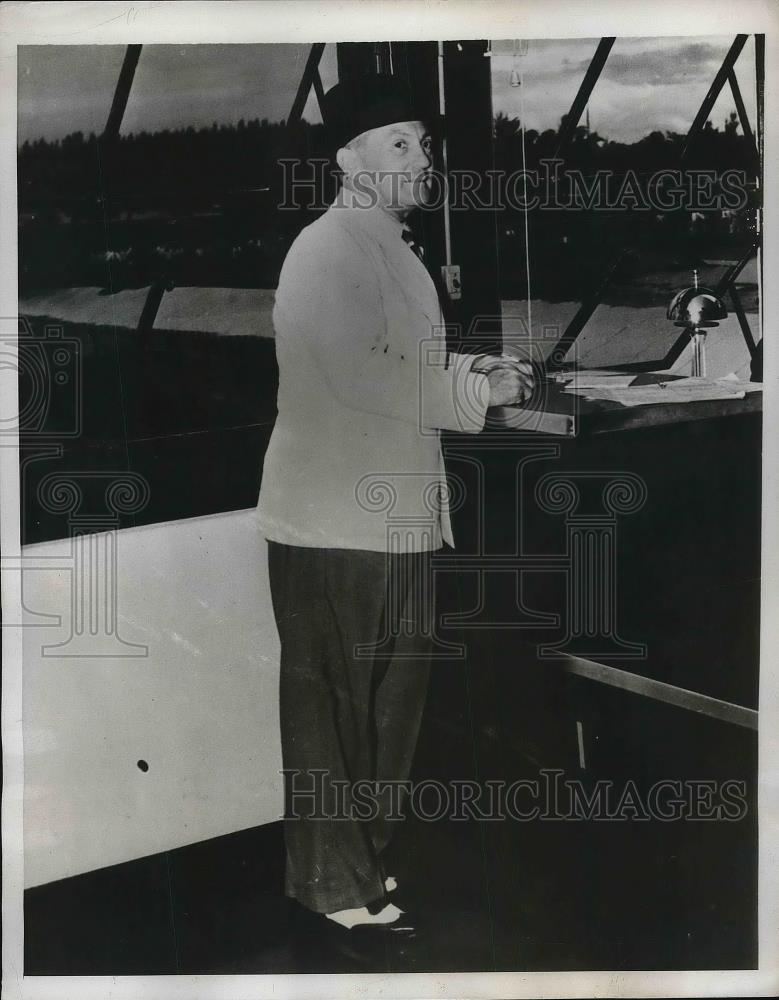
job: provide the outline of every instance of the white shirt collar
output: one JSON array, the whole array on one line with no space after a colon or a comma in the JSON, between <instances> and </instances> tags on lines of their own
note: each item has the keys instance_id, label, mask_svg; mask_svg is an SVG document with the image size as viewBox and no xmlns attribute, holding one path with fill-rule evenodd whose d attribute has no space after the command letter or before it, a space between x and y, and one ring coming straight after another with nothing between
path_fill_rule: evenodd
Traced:
<instances>
[{"instance_id":1,"label":"white shirt collar","mask_svg":"<svg viewBox=\"0 0 779 1000\"><path fill-rule=\"evenodd\" d=\"M408 224L386 211L378 204L369 203L369 195L355 192L348 188L342 186L331 205L329 210L347 213L371 232L378 240L397 241L401 239L403 231L409 229Z\"/></svg>"}]
</instances>

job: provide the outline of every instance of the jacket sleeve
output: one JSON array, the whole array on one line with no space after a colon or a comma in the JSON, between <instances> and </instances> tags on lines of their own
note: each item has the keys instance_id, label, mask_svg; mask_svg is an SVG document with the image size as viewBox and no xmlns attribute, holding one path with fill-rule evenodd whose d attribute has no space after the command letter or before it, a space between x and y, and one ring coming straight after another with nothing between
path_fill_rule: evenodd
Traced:
<instances>
[{"instance_id":1,"label":"jacket sleeve","mask_svg":"<svg viewBox=\"0 0 779 1000\"><path fill-rule=\"evenodd\" d=\"M414 424L423 429L448 429L474 433L482 430L490 397L487 376L469 371L473 358L460 354L447 354L443 337L439 349L432 336L412 350L389 341L382 301L381 286L370 262L352 237L333 226L329 231L312 226L302 232L289 251L280 275L273 315L277 336L303 338L326 382L341 403L356 410L379 414Z\"/></svg>"}]
</instances>

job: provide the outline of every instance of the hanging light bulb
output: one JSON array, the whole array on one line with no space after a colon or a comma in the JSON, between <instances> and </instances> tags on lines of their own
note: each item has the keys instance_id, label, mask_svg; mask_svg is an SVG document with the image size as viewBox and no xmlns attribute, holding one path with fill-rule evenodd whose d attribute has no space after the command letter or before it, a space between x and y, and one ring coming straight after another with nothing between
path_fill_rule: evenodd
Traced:
<instances>
[{"instance_id":1,"label":"hanging light bulb","mask_svg":"<svg viewBox=\"0 0 779 1000\"><path fill-rule=\"evenodd\" d=\"M518 66L518 58L527 54L527 39L514 40L513 63L510 75L510 87L517 88L521 86L521 75Z\"/></svg>"}]
</instances>

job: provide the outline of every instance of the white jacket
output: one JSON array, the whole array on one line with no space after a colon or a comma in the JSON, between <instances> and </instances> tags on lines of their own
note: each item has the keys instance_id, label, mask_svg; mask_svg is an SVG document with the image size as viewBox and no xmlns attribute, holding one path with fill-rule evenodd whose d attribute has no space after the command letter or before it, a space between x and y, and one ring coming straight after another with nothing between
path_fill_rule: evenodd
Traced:
<instances>
[{"instance_id":1,"label":"white jacket","mask_svg":"<svg viewBox=\"0 0 779 1000\"><path fill-rule=\"evenodd\" d=\"M425 267L402 238L402 224L379 207L361 208L350 191L342 190L326 213L301 231L288 252L280 276L273 315L279 371L278 416L264 460L260 494L256 510L259 526L266 538L293 545L409 552L440 548L443 540L454 546L439 428L478 433L483 427L489 399L488 377L470 371L472 356L446 353L443 322L436 289Z\"/></svg>"}]
</instances>

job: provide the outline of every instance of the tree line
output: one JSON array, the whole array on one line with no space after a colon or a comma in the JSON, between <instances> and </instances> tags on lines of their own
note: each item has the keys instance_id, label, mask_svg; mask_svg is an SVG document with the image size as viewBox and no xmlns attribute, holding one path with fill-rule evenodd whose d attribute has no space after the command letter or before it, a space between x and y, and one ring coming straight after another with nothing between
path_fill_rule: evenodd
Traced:
<instances>
[{"instance_id":1,"label":"tree line","mask_svg":"<svg viewBox=\"0 0 779 1000\"><path fill-rule=\"evenodd\" d=\"M151 208L171 198L217 199L225 193L273 188L277 182L279 157L317 158L327 154L323 125L302 121L290 129L284 121L272 122L265 119L240 120L237 124L222 124L119 135L112 143L103 143L96 134L77 131L60 140L26 140L18 150L19 204L23 211L68 204L76 215L107 198ZM579 169L646 172L678 165L685 136L671 131L654 131L633 144L609 140L583 126L577 126L562 153L566 167ZM523 136L519 120L498 112L493 121L495 168L509 173L554 156L565 117L557 129L527 130ZM754 147L740 131L735 111L720 129L707 121L685 160L686 167L718 170L742 169L750 175L755 169Z\"/></svg>"}]
</instances>

